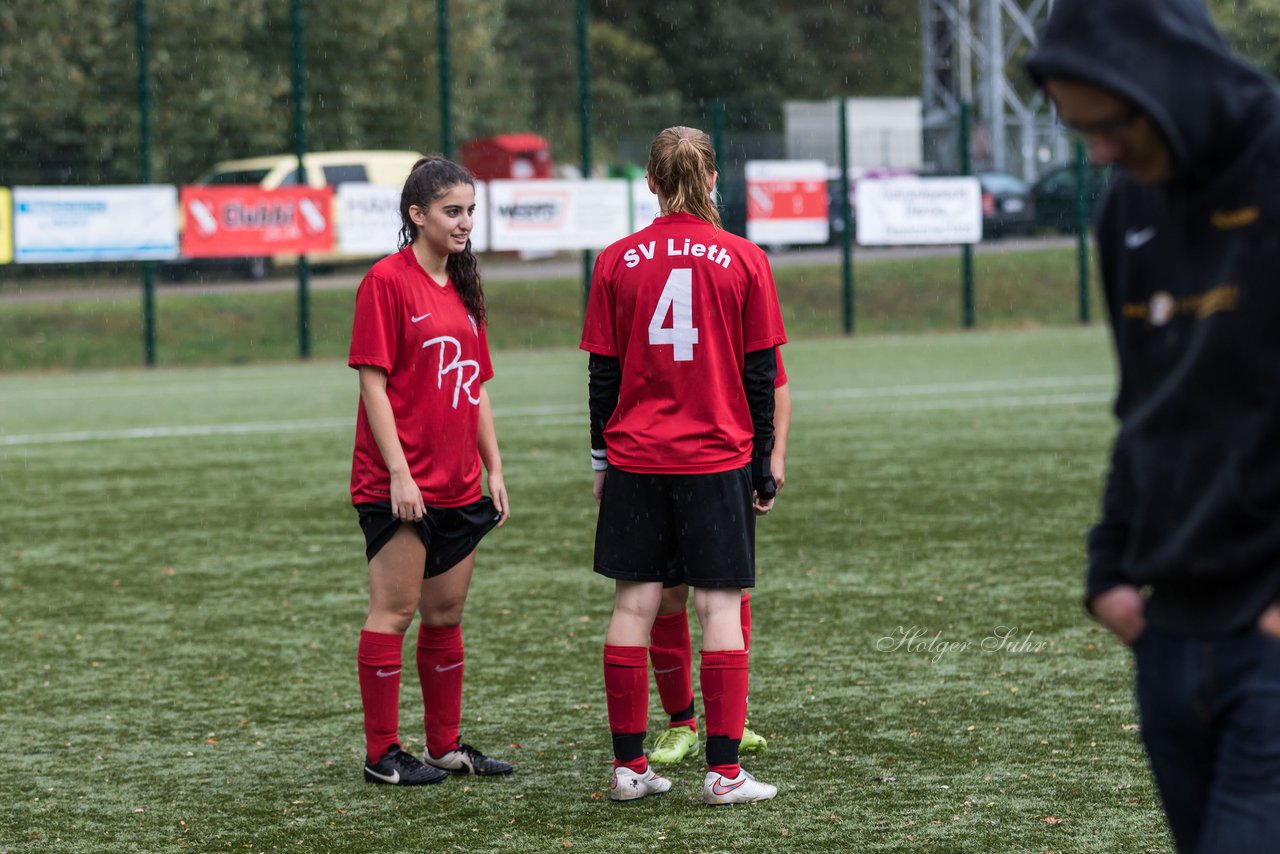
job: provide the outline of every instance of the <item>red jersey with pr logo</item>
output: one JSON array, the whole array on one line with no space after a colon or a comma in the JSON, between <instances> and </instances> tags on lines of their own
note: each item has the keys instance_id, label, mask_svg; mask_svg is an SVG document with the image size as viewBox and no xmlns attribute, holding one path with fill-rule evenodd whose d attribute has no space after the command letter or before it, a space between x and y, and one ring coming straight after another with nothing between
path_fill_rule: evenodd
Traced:
<instances>
[{"instance_id":1,"label":"red jersey with pr logo","mask_svg":"<svg viewBox=\"0 0 1280 854\"><path fill-rule=\"evenodd\" d=\"M412 474L426 504L441 507L463 506L481 498L481 465L477 444L480 386L493 376L484 326L469 313L451 283L437 284L422 268L409 247L374 264L358 287L348 363L351 367L374 366L388 372L387 393L395 419L398 436ZM361 400L358 411L351 480L352 504L389 500L390 477Z\"/></svg>"},{"instance_id":2,"label":"red jersey with pr logo","mask_svg":"<svg viewBox=\"0 0 1280 854\"><path fill-rule=\"evenodd\" d=\"M597 258L580 347L590 352L619 358L622 376L619 403L604 432L609 463L627 472L660 474L710 474L741 468L750 461L754 433L743 384L744 354L784 344L786 340L776 289L766 255L760 248L693 215L680 213L656 218L650 226L608 247Z\"/></svg>"}]
</instances>

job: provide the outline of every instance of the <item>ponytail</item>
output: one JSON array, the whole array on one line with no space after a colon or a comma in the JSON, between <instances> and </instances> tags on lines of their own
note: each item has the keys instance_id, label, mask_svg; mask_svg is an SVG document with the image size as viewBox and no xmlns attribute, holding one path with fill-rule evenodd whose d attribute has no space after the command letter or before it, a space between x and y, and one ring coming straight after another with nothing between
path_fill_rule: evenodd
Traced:
<instances>
[{"instance_id":1,"label":"ponytail","mask_svg":"<svg viewBox=\"0 0 1280 854\"><path fill-rule=\"evenodd\" d=\"M697 216L718 228L722 227L720 215L710 196L709 186L716 171L715 152L707 133L690 127L677 126L662 130L651 143L647 172L667 213L680 212Z\"/></svg>"}]
</instances>

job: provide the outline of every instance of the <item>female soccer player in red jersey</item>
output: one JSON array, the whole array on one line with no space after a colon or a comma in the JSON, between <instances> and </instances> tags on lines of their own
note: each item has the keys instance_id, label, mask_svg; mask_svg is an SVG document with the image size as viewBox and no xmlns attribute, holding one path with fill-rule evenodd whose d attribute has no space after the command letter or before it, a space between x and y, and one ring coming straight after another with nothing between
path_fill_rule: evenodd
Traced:
<instances>
[{"instance_id":1,"label":"female soccer player in red jersey","mask_svg":"<svg viewBox=\"0 0 1280 854\"><path fill-rule=\"evenodd\" d=\"M513 767L458 741L464 658L461 622L479 540L508 517L509 508L490 403L484 383L493 376L487 345L484 296L469 237L475 205L474 180L464 168L437 156L417 161L401 193L401 250L374 265L358 287L348 363L359 371L360 396L350 490L366 540L370 585L369 609L357 654L366 743L366 782L417 786L441 781L450 771L486 775L511 773ZM422 614L415 658L423 695L426 750L423 762L399 747L398 720L403 637L417 612ZM487 472L490 497L481 495L481 464Z\"/></svg>"},{"instance_id":2,"label":"female soccer player in red jersey","mask_svg":"<svg viewBox=\"0 0 1280 854\"><path fill-rule=\"evenodd\" d=\"M745 720L748 664L740 622L741 591L754 585L754 508L771 509L777 487L770 472L777 349L786 339L774 284L765 253L750 242L724 231L710 197L716 177L715 153L705 132L676 126L660 133L651 145L646 177L663 210L651 226L606 248L597 259L581 344L589 353L592 460L597 473L592 492L601 504L595 542L594 570L615 580L615 607L605 640L604 672L615 760L610 796L617 801L666 792L672 784L652 771L642 750L648 711L648 642L665 581L675 576L695 589L694 602L703 631L700 674L707 734L704 802L723 805L774 798L776 787L757 781L739 766L738 748Z\"/></svg>"},{"instance_id":3,"label":"female soccer player in red jersey","mask_svg":"<svg viewBox=\"0 0 1280 854\"><path fill-rule=\"evenodd\" d=\"M676 764L698 750L698 739L692 680L692 648L687 613L688 585L672 578L664 587L658 613L651 628L649 655L661 703L669 718L669 726L654 742L648 754L650 761L661 764ZM780 350L778 356L778 373L775 382L774 446L771 459L771 469L779 493L784 485L785 456L791 416L791 396ZM750 653L751 609L751 593L744 590L741 597L740 616L745 649ZM768 746L765 738L745 726L739 745L739 752L763 752ZM757 504L756 516L769 512Z\"/></svg>"}]
</instances>

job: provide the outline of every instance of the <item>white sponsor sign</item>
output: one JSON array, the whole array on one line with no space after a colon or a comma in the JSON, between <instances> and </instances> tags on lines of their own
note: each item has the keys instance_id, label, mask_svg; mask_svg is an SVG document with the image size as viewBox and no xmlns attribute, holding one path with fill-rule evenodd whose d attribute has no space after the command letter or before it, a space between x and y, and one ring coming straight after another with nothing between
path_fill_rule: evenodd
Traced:
<instances>
[{"instance_id":1,"label":"white sponsor sign","mask_svg":"<svg viewBox=\"0 0 1280 854\"><path fill-rule=\"evenodd\" d=\"M658 197L650 191L646 180L642 178L631 180L632 204L632 219L631 232L637 231L650 225L656 217L660 215L661 209Z\"/></svg>"},{"instance_id":2,"label":"white sponsor sign","mask_svg":"<svg viewBox=\"0 0 1280 854\"><path fill-rule=\"evenodd\" d=\"M179 253L177 187L170 185L69 187L14 187L13 196L14 260L21 263L81 262L135 260L164 260L176 258Z\"/></svg>"},{"instance_id":3,"label":"white sponsor sign","mask_svg":"<svg viewBox=\"0 0 1280 854\"><path fill-rule=\"evenodd\" d=\"M828 167L821 160L795 160L791 161L747 161L745 170L747 199L747 238L753 242L769 244L822 244L829 240L827 179Z\"/></svg>"},{"instance_id":4,"label":"white sponsor sign","mask_svg":"<svg viewBox=\"0 0 1280 854\"><path fill-rule=\"evenodd\" d=\"M897 178L874 180L859 180L856 187L856 223L857 243L865 245L977 243L982 237L981 187L976 177L949 177L945 178Z\"/></svg>"},{"instance_id":5,"label":"white sponsor sign","mask_svg":"<svg viewBox=\"0 0 1280 854\"><path fill-rule=\"evenodd\" d=\"M341 254L365 256L391 254L397 250L402 222L399 209L402 188L393 186L351 182L340 184L336 193L338 214L336 219L338 250ZM487 196L486 185L476 182L476 208L471 236L473 252L486 251L488 243Z\"/></svg>"},{"instance_id":6,"label":"white sponsor sign","mask_svg":"<svg viewBox=\"0 0 1280 854\"><path fill-rule=\"evenodd\" d=\"M602 248L632 232L627 183L626 179L593 179L578 181L544 180L515 181L496 180L489 183L490 219L490 248L494 250L539 250L544 251Z\"/></svg>"},{"instance_id":7,"label":"white sponsor sign","mask_svg":"<svg viewBox=\"0 0 1280 854\"><path fill-rule=\"evenodd\" d=\"M476 194L476 207L471 235L471 239L473 252L484 252L490 250L490 209L488 184L477 181L475 186Z\"/></svg>"}]
</instances>

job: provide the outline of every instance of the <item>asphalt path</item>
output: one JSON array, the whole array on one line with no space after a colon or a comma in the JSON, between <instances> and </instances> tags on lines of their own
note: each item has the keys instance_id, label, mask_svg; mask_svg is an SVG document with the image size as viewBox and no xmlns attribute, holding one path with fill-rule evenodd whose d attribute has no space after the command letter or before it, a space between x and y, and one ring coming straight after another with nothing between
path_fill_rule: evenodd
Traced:
<instances>
[{"instance_id":1,"label":"asphalt path","mask_svg":"<svg viewBox=\"0 0 1280 854\"><path fill-rule=\"evenodd\" d=\"M141 284L126 285L117 277L98 285L83 280L73 283L64 278L54 279L31 278L0 281L0 303L52 303L73 300L112 301L139 297ZM235 278L222 271L210 275L192 276L186 281L170 282L157 275L157 295L188 295L281 292L297 290L297 278L288 273L260 281ZM582 273L581 257L565 257L563 253L555 258L524 261L505 256L490 256L482 260L481 272L485 280L500 281L578 278ZM932 246L928 247L854 247L855 263L947 257L960 257L960 246ZM803 266L835 266L841 264L842 252L840 246L770 252L771 265L776 268ZM1074 237L1050 237L986 241L975 246L975 254L1001 254L1074 246ZM312 275L309 286L314 290L354 288L363 276L363 269L346 267L335 271Z\"/></svg>"}]
</instances>

